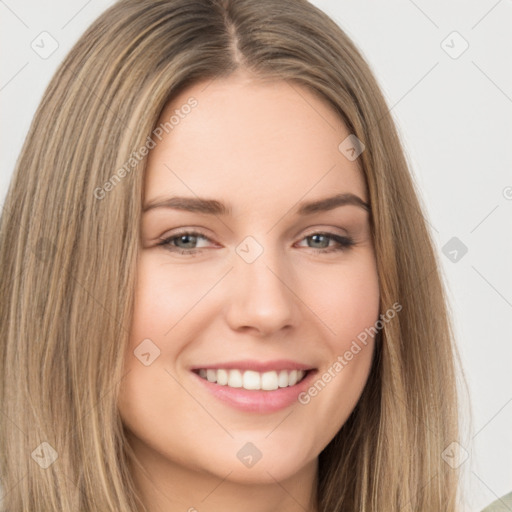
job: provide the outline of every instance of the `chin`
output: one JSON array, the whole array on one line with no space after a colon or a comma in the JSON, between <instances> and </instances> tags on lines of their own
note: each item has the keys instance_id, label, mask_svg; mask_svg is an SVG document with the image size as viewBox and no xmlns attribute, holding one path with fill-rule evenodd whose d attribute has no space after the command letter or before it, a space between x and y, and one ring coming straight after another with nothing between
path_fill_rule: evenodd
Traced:
<instances>
[{"instance_id":1,"label":"chin","mask_svg":"<svg viewBox=\"0 0 512 512\"><path fill-rule=\"evenodd\" d=\"M213 463L207 469L217 476L235 483L256 485L273 483L286 480L303 471L310 470L314 472L318 458L304 459L304 449L298 444L294 446L290 446L286 449L273 449L269 445L267 453L264 448L258 453L255 448L248 444L236 449L235 456L227 458L219 454L218 458L213 457L209 460ZM219 464L213 464L216 459Z\"/></svg>"}]
</instances>

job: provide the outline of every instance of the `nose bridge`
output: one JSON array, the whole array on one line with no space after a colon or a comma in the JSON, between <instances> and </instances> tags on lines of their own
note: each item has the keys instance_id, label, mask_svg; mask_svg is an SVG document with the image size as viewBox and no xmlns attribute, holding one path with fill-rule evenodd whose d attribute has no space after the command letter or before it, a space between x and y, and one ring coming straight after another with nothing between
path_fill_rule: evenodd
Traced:
<instances>
[{"instance_id":1,"label":"nose bridge","mask_svg":"<svg viewBox=\"0 0 512 512\"><path fill-rule=\"evenodd\" d=\"M284 260L284 256L278 248L270 245L271 237L267 237L264 245L253 237L248 235L235 249L234 270L232 277L233 288L231 296L229 320L233 327L252 327L268 333L277 330L293 322L294 313L296 309L295 298L290 281L292 272Z\"/></svg>"}]
</instances>

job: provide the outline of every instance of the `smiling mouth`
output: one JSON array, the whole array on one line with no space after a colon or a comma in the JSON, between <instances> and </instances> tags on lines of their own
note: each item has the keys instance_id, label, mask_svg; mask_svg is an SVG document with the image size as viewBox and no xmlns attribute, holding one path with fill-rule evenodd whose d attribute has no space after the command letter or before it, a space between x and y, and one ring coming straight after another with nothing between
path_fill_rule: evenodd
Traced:
<instances>
[{"instance_id":1,"label":"smiling mouth","mask_svg":"<svg viewBox=\"0 0 512 512\"><path fill-rule=\"evenodd\" d=\"M257 390L270 391L293 386L302 381L309 372L309 370L286 370L259 372L251 370L227 369L198 369L193 371L205 380L223 386L234 388L242 388L248 390Z\"/></svg>"}]
</instances>

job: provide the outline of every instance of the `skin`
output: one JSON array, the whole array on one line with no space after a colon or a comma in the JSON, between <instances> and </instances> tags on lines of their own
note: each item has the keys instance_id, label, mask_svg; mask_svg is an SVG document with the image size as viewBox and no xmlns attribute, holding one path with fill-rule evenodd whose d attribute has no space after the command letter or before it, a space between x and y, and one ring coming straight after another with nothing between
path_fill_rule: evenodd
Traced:
<instances>
[{"instance_id":1,"label":"skin","mask_svg":"<svg viewBox=\"0 0 512 512\"><path fill-rule=\"evenodd\" d=\"M321 376L348 349L359 333L379 320L379 284L367 210L350 204L307 216L295 215L298 203L350 192L369 202L365 182L357 161L349 161L337 147L350 133L330 105L304 87L282 81L264 83L239 70L227 78L196 84L175 97L162 114L162 122L194 96L199 103L150 151L146 176L144 205L174 195L215 199L231 205L232 215L222 216L157 207L143 213L133 323L126 355L126 372L119 397L119 408L130 444L145 470L134 464L132 471L147 507L151 512L244 510L250 512L316 510L317 457L344 423L359 400L370 371L375 339L370 337L366 346L305 406L297 402L282 410L269 413L242 412L212 396L189 370L191 366L223 361L289 359L310 364ZM253 237L264 251L253 263L247 263L235 250L247 236ZM161 354L147 367L133 353L144 339L150 339ZM246 442L252 442L263 456L249 469L236 456ZM180 227L202 231L206 237L183 242L178 238L166 247L157 244L177 232ZM339 251L324 252L339 245L333 238L311 236L323 232L352 237L356 245ZM203 251L195 256L169 251L170 246L187 250L196 247Z\"/></svg>"}]
</instances>

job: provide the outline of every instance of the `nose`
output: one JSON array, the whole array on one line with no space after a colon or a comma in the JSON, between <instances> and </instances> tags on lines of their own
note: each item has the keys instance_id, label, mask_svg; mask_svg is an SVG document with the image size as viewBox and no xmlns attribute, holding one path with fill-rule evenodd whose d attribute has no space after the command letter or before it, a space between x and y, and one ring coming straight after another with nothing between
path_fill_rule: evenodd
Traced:
<instances>
[{"instance_id":1,"label":"nose","mask_svg":"<svg viewBox=\"0 0 512 512\"><path fill-rule=\"evenodd\" d=\"M234 260L234 269L230 274L228 296L229 294L229 305L226 315L227 322L234 331L252 331L261 336L268 336L285 328L289 328L297 323L299 312L299 299L294 290L294 283L293 272L279 256L270 256L269 250L250 263L236 253Z\"/></svg>"}]
</instances>

